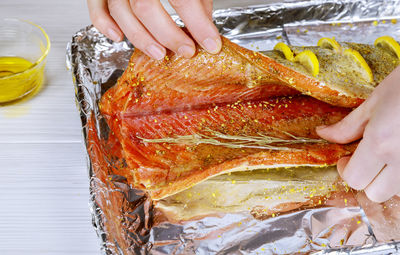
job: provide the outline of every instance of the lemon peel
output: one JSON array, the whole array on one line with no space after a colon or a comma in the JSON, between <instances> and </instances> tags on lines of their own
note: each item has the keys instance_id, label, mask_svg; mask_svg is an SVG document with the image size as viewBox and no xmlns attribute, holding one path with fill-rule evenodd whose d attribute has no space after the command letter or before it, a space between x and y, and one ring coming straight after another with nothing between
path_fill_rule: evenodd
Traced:
<instances>
[{"instance_id":1,"label":"lemon peel","mask_svg":"<svg viewBox=\"0 0 400 255\"><path fill-rule=\"evenodd\" d=\"M318 75L319 73L319 63L318 59L315 54L311 51L310 50L306 50L296 55L296 57L294 59L295 62L299 62L302 65L306 67L306 68L314 77Z\"/></svg>"},{"instance_id":2,"label":"lemon peel","mask_svg":"<svg viewBox=\"0 0 400 255\"><path fill-rule=\"evenodd\" d=\"M289 47L289 46L282 42L280 42L275 45L274 50L279 51L284 55L287 60L292 61L294 60L294 55L292 51Z\"/></svg>"},{"instance_id":3,"label":"lemon peel","mask_svg":"<svg viewBox=\"0 0 400 255\"><path fill-rule=\"evenodd\" d=\"M355 50L351 49L346 49L343 54L349 57L354 61L361 67L361 71L363 75L364 78L369 82L373 82L373 74L369 66L365 60L359 52Z\"/></svg>"},{"instance_id":4,"label":"lemon peel","mask_svg":"<svg viewBox=\"0 0 400 255\"><path fill-rule=\"evenodd\" d=\"M393 38L389 36L383 36L378 38L377 38L374 43L375 46L380 47L391 52L396 55L399 60L400 58L400 46L398 42Z\"/></svg>"},{"instance_id":5,"label":"lemon peel","mask_svg":"<svg viewBox=\"0 0 400 255\"><path fill-rule=\"evenodd\" d=\"M339 52L341 48L340 44L333 38L322 37L318 42L317 45L318 46L322 48L329 49L335 50L333 51Z\"/></svg>"}]
</instances>

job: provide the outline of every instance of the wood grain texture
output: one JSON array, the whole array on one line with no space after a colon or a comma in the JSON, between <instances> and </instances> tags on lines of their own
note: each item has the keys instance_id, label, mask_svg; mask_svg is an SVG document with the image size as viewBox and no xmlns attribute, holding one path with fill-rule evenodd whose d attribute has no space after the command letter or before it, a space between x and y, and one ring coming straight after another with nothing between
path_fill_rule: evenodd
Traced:
<instances>
[{"instance_id":1,"label":"wood grain texture","mask_svg":"<svg viewBox=\"0 0 400 255\"><path fill-rule=\"evenodd\" d=\"M82 142L81 125L74 99L74 91L71 77L65 66L65 48L74 33L90 23L85 0L56 1L52 0L0 0L0 18L13 17L32 21L42 26L50 36L52 45L46 68L46 84L39 94L29 100L0 108L0 255L29 254L100 254L100 247L98 239L92 226L90 212L88 208L89 188L84 147ZM220 0L213 3L216 8L271 2L265 1ZM168 12L174 12L171 8L167 7Z\"/></svg>"}]
</instances>

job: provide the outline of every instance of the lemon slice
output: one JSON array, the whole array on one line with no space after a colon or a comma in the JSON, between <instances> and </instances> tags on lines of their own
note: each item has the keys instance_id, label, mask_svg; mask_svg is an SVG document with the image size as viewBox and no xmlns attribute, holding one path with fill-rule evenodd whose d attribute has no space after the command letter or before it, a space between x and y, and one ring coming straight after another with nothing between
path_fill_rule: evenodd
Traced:
<instances>
[{"instance_id":1,"label":"lemon slice","mask_svg":"<svg viewBox=\"0 0 400 255\"><path fill-rule=\"evenodd\" d=\"M354 61L356 62L359 67L363 77L369 82L373 82L373 75L371 70L369 66L365 60L358 51L351 49L346 49L344 52L345 55L349 57Z\"/></svg>"},{"instance_id":2,"label":"lemon slice","mask_svg":"<svg viewBox=\"0 0 400 255\"><path fill-rule=\"evenodd\" d=\"M292 51L289 47L289 46L282 42L280 42L275 45L274 50L280 51L284 55L287 60L292 61L294 60L294 55Z\"/></svg>"},{"instance_id":3,"label":"lemon slice","mask_svg":"<svg viewBox=\"0 0 400 255\"><path fill-rule=\"evenodd\" d=\"M389 36L383 36L376 39L374 45L378 47L382 47L384 49L392 52L393 53L400 59L400 46L398 42L393 38Z\"/></svg>"},{"instance_id":4,"label":"lemon slice","mask_svg":"<svg viewBox=\"0 0 400 255\"><path fill-rule=\"evenodd\" d=\"M318 41L317 46L321 47L322 48L329 49L339 52L341 48L340 44L333 38L329 38L326 37L322 38Z\"/></svg>"},{"instance_id":5,"label":"lemon slice","mask_svg":"<svg viewBox=\"0 0 400 255\"><path fill-rule=\"evenodd\" d=\"M308 71L314 76L317 76L319 72L319 63L318 59L315 54L311 51L309 50L305 50L297 55L294 59L295 62L299 62L301 65L305 66Z\"/></svg>"}]
</instances>

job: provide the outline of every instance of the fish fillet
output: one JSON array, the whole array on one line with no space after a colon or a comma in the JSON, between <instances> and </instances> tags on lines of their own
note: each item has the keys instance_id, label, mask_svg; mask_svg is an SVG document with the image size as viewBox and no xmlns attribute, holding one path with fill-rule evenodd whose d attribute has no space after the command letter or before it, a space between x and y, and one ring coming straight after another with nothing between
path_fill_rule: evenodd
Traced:
<instances>
[{"instance_id":1,"label":"fish fillet","mask_svg":"<svg viewBox=\"0 0 400 255\"><path fill-rule=\"evenodd\" d=\"M369 45L350 43L344 43L343 47L358 50L372 69L374 80L372 84L360 79L352 60L330 50L317 47L291 47L295 53L305 49L313 51L319 59L321 72L316 78L312 76L298 63L288 61L282 55L274 51L261 53L242 48L223 37L223 46L221 52L216 55L209 54L199 47L195 56L188 60L168 51L165 60L159 61L151 59L139 50L135 50L130 60L128 67L118 82L118 86L111 88L101 100L102 114L113 115L117 113L133 115L151 114L157 112L183 110L206 106L212 103L232 103L238 100L244 101L261 99L276 96L288 96L302 93L316 98L327 103L344 107L355 107L362 103L379 83L399 64L399 60L381 48Z\"/></svg>"},{"instance_id":2,"label":"fish fillet","mask_svg":"<svg viewBox=\"0 0 400 255\"><path fill-rule=\"evenodd\" d=\"M214 176L229 172L286 166L314 166L335 164L340 157L351 154L355 148L355 144L345 145L332 144L319 140L315 132L316 126L333 124L345 116L368 96L376 85L398 64L391 55L374 46L354 44L343 45L359 50L371 67L374 74L374 81L369 83L360 79L350 59L336 55L330 50L313 47L306 47L319 57L321 72L317 77L313 77L298 63L289 62L277 52L258 53L241 47L224 38L220 54L212 55L198 47L196 55L189 60L169 52L163 61L153 60L138 50L134 51L128 66L118 83L104 94L100 102L100 109L110 128L121 143L123 156L129 167L123 174L133 186L147 191L155 201L177 193ZM294 52L302 50L292 46Z\"/></svg>"}]
</instances>

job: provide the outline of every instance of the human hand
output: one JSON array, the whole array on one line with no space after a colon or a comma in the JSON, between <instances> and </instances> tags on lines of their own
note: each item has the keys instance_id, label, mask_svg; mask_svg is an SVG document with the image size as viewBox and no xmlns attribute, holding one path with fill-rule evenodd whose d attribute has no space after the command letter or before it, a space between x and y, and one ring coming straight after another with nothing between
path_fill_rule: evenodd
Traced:
<instances>
[{"instance_id":1,"label":"human hand","mask_svg":"<svg viewBox=\"0 0 400 255\"><path fill-rule=\"evenodd\" d=\"M133 45L154 59L161 59L165 56L167 48L182 56L189 58L193 56L195 52L195 45L192 39L176 25L163 7L159 0L87 0L90 17L95 27L109 38L115 41L119 41L123 39L123 33ZM174 8L185 24L194 39L206 50L211 53L218 53L221 48L221 39L217 29L212 22L212 0L169 0L170 4Z\"/></svg>"},{"instance_id":2,"label":"human hand","mask_svg":"<svg viewBox=\"0 0 400 255\"><path fill-rule=\"evenodd\" d=\"M342 120L336 124L326 127L321 127L317 128L317 133L323 138L329 141L343 144L351 142L362 138L354 154L350 157L345 157L339 160L337 166L340 175L347 182L349 186L357 190L364 190L369 199L375 202L383 202L395 195L400 195L400 67L398 67L376 88L367 100Z\"/></svg>"}]
</instances>

